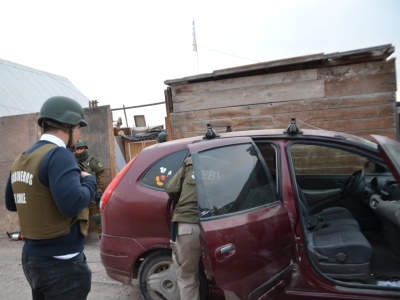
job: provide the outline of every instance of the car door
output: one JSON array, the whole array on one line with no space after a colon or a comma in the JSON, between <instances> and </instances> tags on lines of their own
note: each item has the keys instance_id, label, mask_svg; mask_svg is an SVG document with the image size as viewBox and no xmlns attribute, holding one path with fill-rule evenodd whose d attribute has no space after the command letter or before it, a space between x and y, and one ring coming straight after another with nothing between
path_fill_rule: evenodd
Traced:
<instances>
[{"instance_id":1,"label":"car door","mask_svg":"<svg viewBox=\"0 0 400 300\"><path fill-rule=\"evenodd\" d=\"M375 135L370 135L378 142L378 148L380 153L391 170L397 181L400 185L400 143L392 139L383 136Z\"/></svg>"},{"instance_id":2,"label":"car door","mask_svg":"<svg viewBox=\"0 0 400 300\"><path fill-rule=\"evenodd\" d=\"M288 286L291 278L292 264L294 256L294 244L291 226L287 211L277 195L275 185L267 166L257 147L250 138L216 139L195 144L189 146L192 155L198 196L199 214L199 220L201 229L202 259L206 272L214 277L217 284L220 288L233 292L243 299L270 299L283 293L284 288Z\"/></svg>"}]
</instances>

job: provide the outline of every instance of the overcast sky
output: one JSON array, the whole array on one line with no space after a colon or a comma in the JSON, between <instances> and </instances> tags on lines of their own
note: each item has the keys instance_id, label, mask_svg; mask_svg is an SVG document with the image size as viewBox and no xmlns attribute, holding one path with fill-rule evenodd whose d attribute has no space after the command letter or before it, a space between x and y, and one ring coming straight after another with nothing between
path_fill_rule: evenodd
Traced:
<instances>
[{"instance_id":1,"label":"overcast sky","mask_svg":"<svg viewBox=\"0 0 400 300\"><path fill-rule=\"evenodd\" d=\"M227 0L160 0L152 1L116 0L0 0L0 58L67 78L90 100L98 100L100 105L109 105L113 108L120 108L164 101L165 80L174 79L211 72L215 70L311 54L348 51L388 44L395 46L393 57L397 57L400 50L400 0L249 0L245 1ZM149 126L164 124L165 107L160 105L144 109L127 110L128 126L134 126L133 115L144 115ZM193 19L194 20L198 52L193 51ZM122 112L113 115L114 120L121 116L125 119ZM399 73L399 62L397 61L397 73Z\"/></svg>"}]
</instances>

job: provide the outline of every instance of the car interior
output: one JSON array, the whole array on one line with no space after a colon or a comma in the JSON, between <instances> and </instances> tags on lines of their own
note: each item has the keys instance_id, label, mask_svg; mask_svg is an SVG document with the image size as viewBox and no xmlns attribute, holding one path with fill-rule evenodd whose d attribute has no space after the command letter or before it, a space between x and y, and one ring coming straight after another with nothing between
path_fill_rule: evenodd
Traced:
<instances>
[{"instance_id":1,"label":"car interior","mask_svg":"<svg viewBox=\"0 0 400 300\"><path fill-rule=\"evenodd\" d=\"M320 272L332 279L348 283L367 284L395 287L400 287L400 188L392 174L382 161L374 162L367 157L334 147L319 145L293 144L290 149L297 185L298 204L310 261Z\"/></svg>"}]
</instances>

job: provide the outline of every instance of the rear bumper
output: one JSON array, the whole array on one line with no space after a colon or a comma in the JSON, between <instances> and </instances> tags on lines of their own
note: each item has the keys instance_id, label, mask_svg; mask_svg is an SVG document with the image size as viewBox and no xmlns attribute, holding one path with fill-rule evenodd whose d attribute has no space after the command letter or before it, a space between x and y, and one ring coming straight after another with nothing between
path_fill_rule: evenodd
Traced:
<instances>
[{"instance_id":1,"label":"rear bumper","mask_svg":"<svg viewBox=\"0 0 400 300\"><path fill-rule=\"evenodd\" d=\"M133 269L136 259L146 250L134 239L126 237L108 235L103 233L100 242L100 258L108 276L113 279L127 285L132 285Z\"/></svg>"}]
</instances>

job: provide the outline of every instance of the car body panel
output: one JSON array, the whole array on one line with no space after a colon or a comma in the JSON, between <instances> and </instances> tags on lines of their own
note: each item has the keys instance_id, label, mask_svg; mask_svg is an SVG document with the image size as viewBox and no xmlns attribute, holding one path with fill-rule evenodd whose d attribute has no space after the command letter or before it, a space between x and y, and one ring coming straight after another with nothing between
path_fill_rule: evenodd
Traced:
<instances>
[{"instance_id":1,"label":"car body panel","mask_svg":"<svg viewBox=\"0 0 400 300\"><path fill-rule=\"evenodd\" d=\"M291 268L291 264L294 254L293 242L287 212L281 204L260 210L212 221L201 222L203 252L202 257L204 265L211 267L206 271L213 275L218 285L223 289L232 291L244 298L252 299L268 291L278 283L282 278L275 280L275 276L279 274L286 275L286 268ZM285 283L291 279L285 276Z\"/></svg>"},{"instance_id":2,"label":"car body panel","mask_svg":"<svg viewBox=\"0 0 400 300\"><path fill-rule=\"evenodd\" d=\"M100 242L100 254L107 273L110 277L125 283L130 284L132 278L136 278L136 272L132 272L135 263L139 260L141 256L150 251L160 249L169 249L170 231L170 221L168 212L168 195L164 192L163 187L156 189L149 188L140 183L141 176L153 162L163 158L166 154L187 149L186 143L174 143L168 147L168 152L158 151L156 146L141 152L124 175L118 185L112 193L112 200L107 202L103 208L106 213L102 212L102 229L103 233ZM134 219L136 224L146 224L146 231L140 226L127 226L127 224L131 224ZM149 223L146 220L153 219L154 215L159 216ZM114 218L118 215L118 221Z\"/></svg>"},{"instance_id":3,"label":"car body panel","mask_svg":"<svg viewBox=\"0 0 400 300\"><path fill-rule=\"evenodd\" d=\"M277 200L271 203L240 211L224 216L211 219L200 217L202 236L201 240L203 252L202 258L208 273L212 273L217 283L222 289L231 291L243 298L250 299L256 299L265 293L271 296L283 293L284 286L289 285L292 263L294 256L294 245L288 213L282 203ZM221 183L228 180L232 182L231 193L235 185L241 185L238 174L244 173L244 181L249 180L244 170L247 159L243 155L235 161L235 156L228 154L232 145L243 145L243 151L251 152L249 145L255 146L250 138L241 137L216 141L212 144L195 144L189 146L193 158L200 211L204 213L207 200L202 198L208 193L218 193L218 197L228 197L221 189L228 188ZM233 202L229 209L233 209L244 191L238 191L239 196ZM267 177L268 173L257 171L256 176ZM255 156L261 161L259 153L249 154L250 160ZM218 149L220 153L211 156L211 149ZM255 183L252 183L251 193L257 193ZM213 190L215 183L222 187ZM228 155L234 156L228 163ZM218 175L222 178L216 183ZM199 153L206 153L202 158ZM229 164L228 168L221 165ZM255 171L251 168L250 175ZM220 164L216 160L223 160ZM247 188L244 182L243 189ZM208 180L213 182L209 185ZM273 183L271 179L268 183Z\"/></svg>"}]
</instances>

